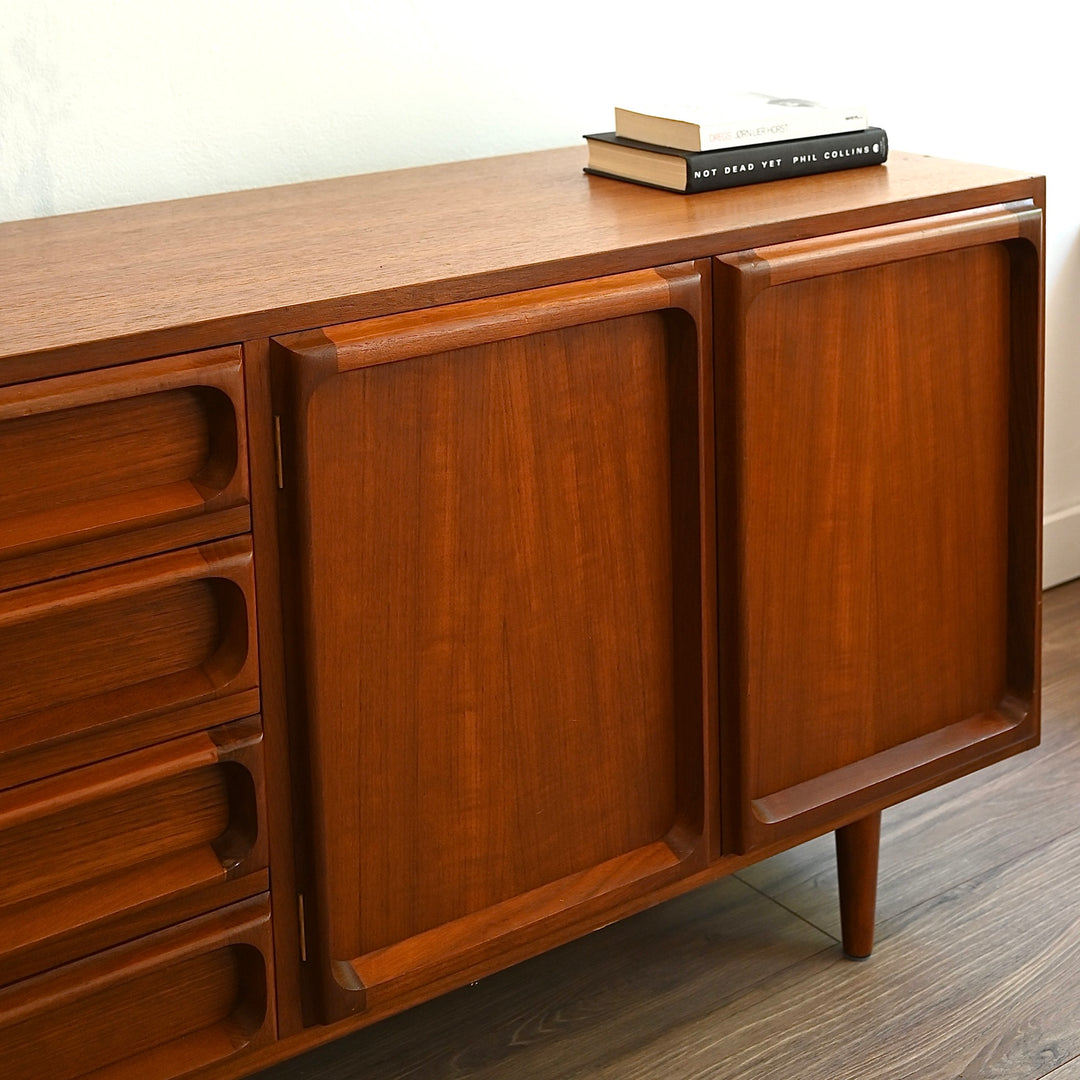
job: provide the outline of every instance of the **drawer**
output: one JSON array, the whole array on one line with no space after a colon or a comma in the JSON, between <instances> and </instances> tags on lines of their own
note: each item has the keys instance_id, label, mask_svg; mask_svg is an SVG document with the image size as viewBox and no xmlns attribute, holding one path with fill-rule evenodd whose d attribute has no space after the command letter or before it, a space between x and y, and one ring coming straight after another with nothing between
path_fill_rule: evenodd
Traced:
<instances>
[{"instance_id":1,"label":"drawer","mask_svg":"<svg viewBox=\"0 0 1080 1080\"><path fill-rule=\"evenodd\" d=\"M1 561L171 522L181 522L249 503L245 420L240 349L231 347L0 388L0 554ZM190 543L223 535L209 519L201 536L184 531Z\"/></svg>"},{"instance_id":2,"label":"drawer","mask_svg":"<svg viewBox=\"0 0 1080 1080\"><path fill-rule=\"evenodd\" d=\"M97 1080L168 1080L269 1042L274 1038L273 980L268 900L261 896L0 990L0 1057L7 1075L24 1080L71 1080L92 1075Z\"/></svg>"},{"instance_id":3,"label":"drawer","mask_svg":"<svg viewBox=\"0 0 1080 1080\"><path fill-rule=\"evenodd\" d=\"M154 908L168 913L168 901L200 894L202 911L223 905L218 890L226 881L252 875L267 865L261 735L257 719L246 720L0 792L0 984L131 937L131 922Z\"/></svg>"},{"instance_id":4,"label":"drawer","mask_svg":"<svg viewBox=\"0 0 1080 1080\"><path fill-rule=\"evenodd\" d=\"M93 751L51 763L65 768L146 744L133 729L146 725L156 741L210 725L199 718L212 714L214 724L254 713L251 690L258 686L251 540L240 537L0 593L0 685L6 689L0 701L0 786L38 777L5 770L5 756L88 738Z\"/></svg>"}]
</instances>

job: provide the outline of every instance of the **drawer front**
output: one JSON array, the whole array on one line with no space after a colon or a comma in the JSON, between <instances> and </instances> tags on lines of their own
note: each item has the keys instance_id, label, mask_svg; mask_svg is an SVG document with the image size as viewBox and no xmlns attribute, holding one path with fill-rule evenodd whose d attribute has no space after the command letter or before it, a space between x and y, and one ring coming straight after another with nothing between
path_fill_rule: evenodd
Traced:
<instances>
[{"instance_id":1,"label":"drawer front","mask_svg":"<svg viewBox=\"0 0 1080 1080\"><path fill-rule=\"evenodd\" d=\"M92 1075L98 1080L176 1077L266 1043L274 1038L273 978L268 900L257 898L0 990L0 1057L8 1074L23 1080L71 1080Z\"/></svg>"},{"instance_id":2,"label":"drawer front","mask_svg":"<svg viewBox=\"0 0 1080 1080\"><path fill-rule=\"evenodd\" d=\"M240 349L236 347L162 359L0 389L0 536L0 561L173 522L205 517L209 512L248 505L248 480L245 444L246 435ZM216 525L208 521L201 541L219 535Z\"/></svg>"},{"instance_id":3,"label":"drawer front","mask_svg":"<svg viewBox=\"0 0 1080 1080\"><path fill-rule=\"evenodd\" d=\"M156 905L168 915L168 901L200 891L203 911L223 904L219 889L226 881L250 875L267 865L261 737L257 718L142 750L0 793L0 962L0 984L130 936L130 920ZM80 949L82 939L92 943Z\"/></svg>"},{"instance_id":4,"label":"drawer front","mask_svg":"<svg viewBox=\"0 0 1080 1080\"><path fill-rule=\"evenodd\" d=\"M249 691L258 685L250 540L244 537L0 593L0 684L6 688L0 703L0 785L11 780L3 774L4 757L30 748L65 742L89 733L96 737L116 726L131 728L174 711L213 707L216 722L234 717L221 716L220 700L237 694L237 718L251 712ZM168 730L168 719L156 725L154 742L180 732ZM87 760L105 755L101 745ZM111 754L130 747L114 746L107 749Z\"/></svg>"}]
</instances>

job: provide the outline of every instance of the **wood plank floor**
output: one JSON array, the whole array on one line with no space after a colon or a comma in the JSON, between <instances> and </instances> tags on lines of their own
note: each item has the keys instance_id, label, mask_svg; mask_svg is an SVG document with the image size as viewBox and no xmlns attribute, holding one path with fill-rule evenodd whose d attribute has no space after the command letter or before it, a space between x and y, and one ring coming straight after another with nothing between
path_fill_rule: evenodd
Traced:
<instances>
[{"instance_id":1,"label":"wood plank floor","mask_svg":"<svg viewBox=\"0 0 1080 1080\"><path fill-rule=\"evenodd\" d=\"M877 947L868 962L848 962L839 952L832 842L826 837L340 1041L260 1074L260 1080L596 1080L847 1080L1080 1080L1080 580L1045 593L1043 746L886 812L883 819Z\"/></svg>"}]
</instances>

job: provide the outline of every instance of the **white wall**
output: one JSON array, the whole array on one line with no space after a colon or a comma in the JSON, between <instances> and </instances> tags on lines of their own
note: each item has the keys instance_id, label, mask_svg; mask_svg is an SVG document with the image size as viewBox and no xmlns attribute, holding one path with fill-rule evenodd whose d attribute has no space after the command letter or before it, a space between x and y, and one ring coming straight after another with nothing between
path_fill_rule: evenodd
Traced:
<instances>
[{"instance_id":1,"label":"white wall","mask_svg":"<svg viewBox=\"0 0 1080 1080\"><path fill-rule=\"evenodd\" d=\"M682 1L615 4L565 0L518 6L481 0L385 0L381 4L336 0L4 0L0 10L0 220L569 144L586 131L607 129L615 97L658 87L664 94L711 84L866 102L897 148L1044 172L1048 177L1048 258L1046 480L1046 582L1080 576L1080 371L1076 356L1080 301L1080 194L1076 156L1076 39L1071 8L1043 0L1001 9L919 0L874 6L862 0Z\"/></svg>"}]
</instances>

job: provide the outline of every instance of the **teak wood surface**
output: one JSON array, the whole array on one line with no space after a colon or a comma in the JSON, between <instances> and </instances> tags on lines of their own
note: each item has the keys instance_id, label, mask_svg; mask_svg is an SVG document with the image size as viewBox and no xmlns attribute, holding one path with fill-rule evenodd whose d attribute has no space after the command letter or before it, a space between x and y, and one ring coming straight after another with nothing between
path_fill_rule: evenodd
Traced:
<instances>
[{"instance_id":1,"label":"teak wood surface","mask_svg":"<svg viewBox=\"0 0 1080 1080\"><path fill-rule=\"evenodd\" d=\"M572 149L0 225L0 464L13 479L0 495L0 842L12 872L0 881L0 1053L19 1079L234 1080L673 898L712 934L776 930L778 946L744 970L774 971L794 936L729 876L835 830L847 951L865 957L873 945L880 811L1038 742L1043 180L1018 173L896 153L889 165L686 198L581 174L584 150ZM667 935L663 908L646 918L672 965L652 1006L627 1012L628 1028L661 1024L666 996L695 987L689 1022L726 991L707 981L716 951ZM714 924L708 899L727 888L742 898ZM597 936L580 943L585 966L607 971ZM517 992L491 1009L512 1017Z\"/></svg>"},{"instance_id":2,"label":"teak wood surface","mask_svg":"<svg viewBox=\"0 0 1080 1080\"><path fill-rule=\"evenodd\" d=\"M249 530L247 445L241 349L234 346L0 388L0 472L6 479L0 494L0 589Z\"/></svg>"},{"instance_id":3,"label":"teak wood surface","mask_svg":"<svg viewBox=\"0 0 1080 1080\"><path fill-rule=\"evenodd\" d=\"M721 340L718 383L732 387L720 429L723 493L733 537L722 575L723 618L731 621L726 705L739 739L726 756L729 836L747 846L842 809L856 791L863 805L868 793L977 743L985 753L1032 735L1037 702L1037 564L1028 542L1040 485L1037 459L1015 455L1012 448L1037 443L1039 424L1038 306L1025 287L1040 226L1037 214L994 211L845 234L828 243L790 243L720 258L717 318L734 324ZM805 732L793 753L789 732Z\"/></svg>"},{"instance_id":4,"label":"teak wood surface","mask_svg":"<svg viewBox=\"0 0 1080 1080\"><path fill-rule=\"evenodd\" d=\"M1023 173L893 151L888 165L685 197L582 174L584 146L27 221L0 224L0 383L39 377L43 369L75 370L270 336L460 300L707 257L748 247L1023 199L1043 203L1043 180Z\"/></svg>"},{"instance_id":5,"label":"teak wood surface","mask_svg":"<svg viewBox=\"0 0 1080 1080\"><path fill-rule=\"evenodd\" d=\"M267 856L260 733L253 723L241 721L211 733L197 733L0 793L0 854L6 871L0 890L0 968L5 983L82 955L90 937L98 948L126 940L136 923L152 926L155 905L163 911L169 902L250 875L249 892L265 891Z\"/></svg>"},{"instance_id":6,"label":"teak wood surface","mask_svg":"<svg viewBox=\"0 0 1080 1080\"><path fill-rule=\"evenodd\" d=\"M1042 665L1043 743L1040 747L885 811L882 824L878 940L873 957L855 965L841 957L832 842L824 836L710 885L258 1075L260 1080L663 1080L957 1080L1078 1080L1080 1074L1080 816L1080 584L1079 580L1046 592Z\"/></svg>"},{"instance_id":7,"label":"teak wood surface","mask_svg":"<svg viewBox=\"0 0 1080 1080\"><path fill-rule=\"evenodd\" d=\"M334 332L332 355L315 334L282 346L287 414L285 487L295 493L296 563L320 878L327 883L319 933L341 986L328 985L327 1012L371 1007L381 995L506 949L528 926L554 926L704 866L707 848L705 763L714 753L711 715L713 602L699 584L714 577L701 537L712 535L711 471L703 433L711 433L712 387L698 357L708 354L701 274L689 266L519 294L511 306L480 302L431 311L413 331L400 316Z\"/></svg>"}]
</instances>

